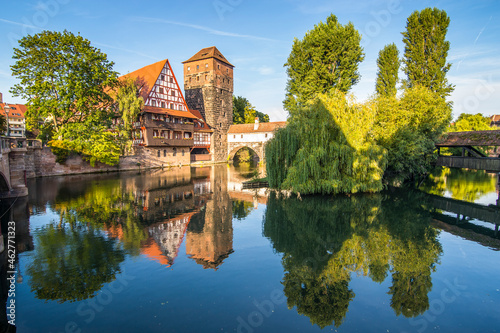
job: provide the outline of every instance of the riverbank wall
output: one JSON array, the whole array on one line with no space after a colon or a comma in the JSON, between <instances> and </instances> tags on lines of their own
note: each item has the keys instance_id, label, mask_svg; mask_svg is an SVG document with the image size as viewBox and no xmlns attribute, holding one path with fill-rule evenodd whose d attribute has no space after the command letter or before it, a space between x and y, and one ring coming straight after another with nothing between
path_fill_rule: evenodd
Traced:
<instances>
[{"instance_id":1,"label":"riverbank wall","mask_svg":"<svg viewBox=\"0 0 500 333\"><path fill-rule=\"evenodd\" d=\"M120 157L120 161L118 165L112 166L97 162L93 166L81 156L76 154L72 154L62 163L58 163L56 155L51 151L50 147L28 147L25 156L25 162L26 178L46 177L64 175L72 175L92 173L99 173L160 168L176 167L186 165L190 165L189 155L187 153L187 158L179 159L179 163L169 163L148 153L141 150L136 151L136 155L124 156Z\"/></svg>"}]
</instances>

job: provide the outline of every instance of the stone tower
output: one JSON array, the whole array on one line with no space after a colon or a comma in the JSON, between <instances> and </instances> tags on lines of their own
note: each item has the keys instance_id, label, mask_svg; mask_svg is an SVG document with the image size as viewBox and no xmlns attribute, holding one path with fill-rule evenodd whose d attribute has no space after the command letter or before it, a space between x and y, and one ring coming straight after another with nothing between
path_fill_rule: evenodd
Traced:
<instances>
[{"instance_id":1,"label":"stone tower","mask_svg":"<svg viewBox=\"0 0 500 333\"><path fill-rule=\"evenodd\" d=\"M189 59L183 62L184 66L185 99L189 109L194 109L200 111L208 125L212 128L213 132L210 151L214 162L225 162L228 156L227 145L227 132L233 120L233 70L234 66L222 55L218 49L214 47L205 48L201 50Z\"/></svg>"}]
</instances>

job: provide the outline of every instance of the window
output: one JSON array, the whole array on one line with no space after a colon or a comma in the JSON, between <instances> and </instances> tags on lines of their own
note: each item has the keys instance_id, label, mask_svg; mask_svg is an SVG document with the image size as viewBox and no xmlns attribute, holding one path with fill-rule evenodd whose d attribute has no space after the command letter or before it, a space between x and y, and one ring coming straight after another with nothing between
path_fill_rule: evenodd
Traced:
<instances>
[{"instance_id":1,"label":"window","mask_svg":"<svg viewBox=\"0 0 500 333\"><path fill-rule=\"evenodd\" d=\"M197 81L199 81L199 75L197 78Z\"/></svg>"},{"instance_id":2,"label":"window","mask_svg":"<svg viewBox=\"0 0 500 333\"><path fill-rule=\"evenodd\" d=\"M160 157L160 150L158 150L157 153L157 157Z\"/></svg>"},{"instance_id":3,"label":"window","mask_svg":"<svg viewBox=\"0 0 500 333\"><path fill-rule=\"evenodd\" d=\"M208 75L205 75L205 81L208 81Z\"/></svg>"},{"instance_id":4,"label":"window","mask_svg":"<svg viewBox=\"0 0 500 333\"><path fill-rule=\"evenodd\" d=\"M218 63L217 68L218 69L220 69L220 65Z\"/></svg>"},{"instance_id":5,"label":"window","mask_svg":"<svg viewBox=\"0 0 500 333\"><path fill-rule=\"evenodd\" d=\"M176 156L177 152L177 150L174 146L173 151L173 156Z\"/></svg>"},{"instance_id":6,"label":"window","mask_svg":"<svg viewBox=\"0 0 500 333\"><path fill-rule=\"evenodd\" d=\"M161 75L161 80L164 81L165 80L165 76L163 75Z\"/></svg>"},{"instance_id":7,"label":"window","mask_svg":"<svg viewBox=\"0 0 500 333\"><path fill-rule=\"evenodd\" d=\"M229 73L229 69L226 69L226 72Z\"/></svg>"},{"instance_id":8,"label":"window","mask_svg":"<svg viewBox=\"0 0 500 333\"><path fill-rule=\"evenodd\" d=\"M175 96L175 92L173 89L171 92L171 96Z\"/></svg>"},{"instance_id":9,"label":"window","mask_svg":"<svg viewBox=\"0 0 500 333\"><path fill-rule=\"evenodd\" d=\"M243 138L243 135L241 135L241 138Z\"/></svg>"},{"instance_id":10,"label":"window","mask_svg":"<svg viewBox=\"0 0 500 333\"><path fill-rule=\"evenodd\" d=\"M205 68L208 68L208 63L206 63L205 66Z\"/></svg>"},{"instance_id":11,"label":"window","mask_svg":"<svg viewBox=\"0 0 500 333\"><path fill-rule=\"evenodd\" d=\"M268 136L267 132L265 135L265 138L269 137Z\"/></svg>"},{"instance_id":12,"label":"window","mask_svg":"<svg viewBox=\"0 0 500 333\"><path fill-rule=\"evenodd\" d=\"M167 150L162 151L164 152L164 157L168 156L167 155Z\"/></svg>"},{"instance_id":13,"label":"window","mask_svg":"<svg viewBox=\"0 0 500 333\"><path fill-rule=\"evenodd\" d=\"M173 103L170 103L170 109L173 109L174 107Z\"/></svg>"},{"instance_id":14,"label":"window","mask_svg":"<svg viewBox=\"0 0 500 333\"><path fill-rule=\"evenodd\" d=\"M156 100L152 100L151 103L152 106L155 107L156 107Z\"/></svg>"},{"instance_id":15,"label":"window","mask_svg":"<svg viewBox=\"0 0 500 333\"><path fill-rule=\"evenodd\" d=\"M197 65L196 69L199 70L199 65Z\"/></svg>"},{"instance_id":16,"label":"window","mask_svg":"<svg viewBox=\"0 0 500 333\"><path fill-rule=\"evenodd\" d=\"M185 154L185 152L183 148L182 150L182 156L186 155Z\"/></svg>"},{"instance_id":17,"label":"window","mask_svg":"<svg viewBox=\"0 0 500 333\"><path fill-rule=\"evenodd\" d=\"M173 79L174 78L170 77L170 83L173 83Z\"/></svg>"},{"instance_id":18,"label":"window","mask_svg":"<svg viewBox=\"0 0 500 333\"><path fill-rule=\"evenodd\" d=\"M159 88L159 93L162 94L164 94L164 88L162 87Z\"/></svg>"},{"instance_id":19,"label":"window","mask_svg":"<svg viewBox=\"0 0 500 333\"><path fill-rule=\"evenodd\" d=\"M165 102L162 101L161 104L161 108L165 108Z\"/></svg>"},{"instance_id":20,"label":"window","mask_svg":"<svg viewBox=\"0 0 500 333\"><path fill-rule=\"evenodd\" d=\"M233 135L233 139L237 138L236 137L236 135Z\"/></svg>"},{"instance_id":21,"label":"window","mask_svg":"<svg viewBox=\"0 0 500 333\"><path fill-rule=\"evenodd\" d=\"M188 66L187 69L187 71L190 71L190 66Z\"/></svg>"}]
</instances>

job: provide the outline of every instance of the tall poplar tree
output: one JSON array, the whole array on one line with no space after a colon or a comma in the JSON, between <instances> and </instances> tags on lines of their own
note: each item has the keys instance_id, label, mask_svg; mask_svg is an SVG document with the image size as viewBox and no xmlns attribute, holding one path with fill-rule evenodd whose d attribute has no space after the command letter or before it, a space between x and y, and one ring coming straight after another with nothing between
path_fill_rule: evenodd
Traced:
<instances>
[{"instance_id":1,"label":"tall poplar tree","mask_svg":"<svg viewBox=\"0 0 500 333\"><path fill-rule=\"evenodd\" d=\"M399 55L399 51L394 43L387 45L379 52L379 55L377 61L378 70L377 74L376 89L377 94L383 96L389 97L393 97L396 95L397 91L396 85L398 81L398 73L400 65Z\"/></svg>"},{"instance_id":2,"label":"tall poplar tree","mask_svg":"<svg viewBox=\"0 0 500 333\"><path fill-rule=\"evenodd\" d=\"M450 20L445 11L437 9L426 8L421 11L415 11L408 17L407 22L406 31L402 33L405 46L403 62L404 66L403 69L408 78L404 82L405 87L411 88L417 85L421 85L427 88L445 98L450 95L455 87L447 82L446 75L452 65L446 62L447 57L450 46L450 42L445 39Z\"/></svg>"},{"instance_id":3,"label":"tall poplar tree","mask_svg":"<svg viewBox=\"0 0 500 333\"><path fill-rule=\"evenodd\" d=\"M287 85L284 106L288 111L293 111L297 105L304 105L309 101L313 100L315 95L319 93L327 93L335 88L345 93L349 91L353 85L359 81L360 77L358 70L358 65L364 58L363 50L360 44L361 36L350 21L346 26L339 23L336 16L332 14L327 18L326 23L320 22L312 30L307 32L302 40L295 38L290 55L285 65L289 79Z\"/></svg>"}]
</instances>

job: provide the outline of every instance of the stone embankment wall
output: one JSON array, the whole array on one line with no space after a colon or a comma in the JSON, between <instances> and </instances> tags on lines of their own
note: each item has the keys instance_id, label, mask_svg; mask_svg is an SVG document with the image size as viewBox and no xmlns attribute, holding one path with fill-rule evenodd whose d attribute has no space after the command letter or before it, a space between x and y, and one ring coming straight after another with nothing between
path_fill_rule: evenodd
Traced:
<instances>
[{"instance_id":1,"label":"stone embankment wall","mask_svg":"<svg viewBox=\"0 0 500 333\"><path fill-rule=\"evenodd\" d=\"M111 166L101 163L96 163L93 168L89 162L85 160L79 155L72 155L62 164L56 162L56 157L49 147L36 148L28 148L25 157L26 178L30 178L50 176L110 172L132 170L155 168L184 165L189 163L189 154L179 162L174 164L168 163L148 152L141 149L137 151L135 155L122 157L120 159L120 163L116 166Z\"/></svg>"}]
</instances>

